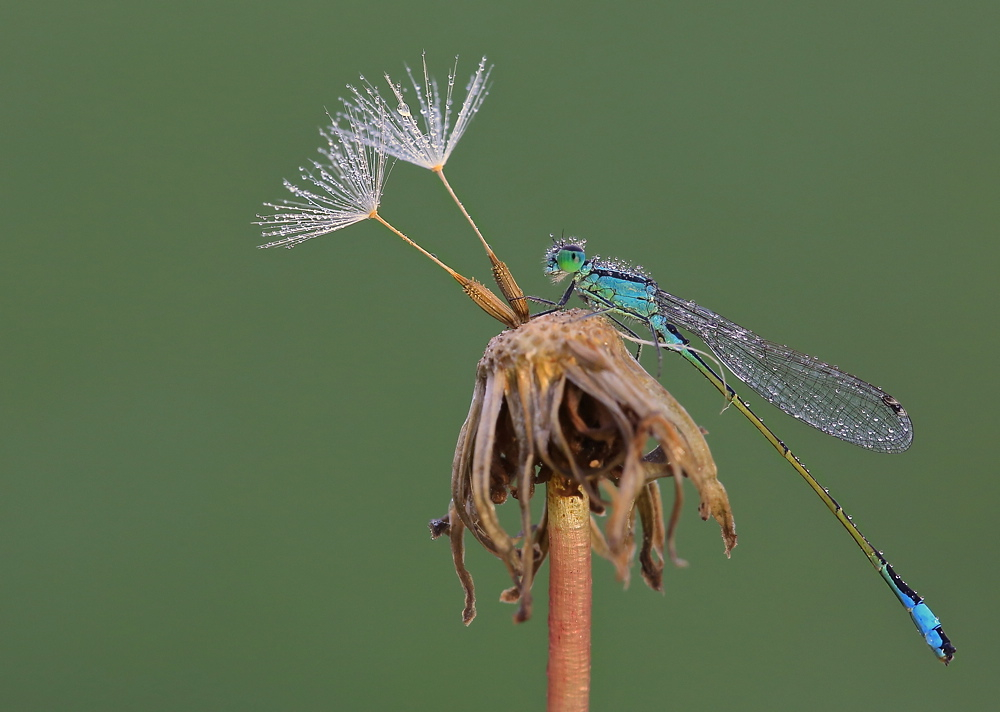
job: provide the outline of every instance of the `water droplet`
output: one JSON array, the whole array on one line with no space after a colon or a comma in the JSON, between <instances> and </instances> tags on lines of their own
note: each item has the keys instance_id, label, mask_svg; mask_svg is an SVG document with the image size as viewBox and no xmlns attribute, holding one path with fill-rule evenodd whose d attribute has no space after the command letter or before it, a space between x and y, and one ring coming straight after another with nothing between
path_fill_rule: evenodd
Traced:
<instances>
[{"instance_id":1,"label":"water droplet","mask_svg":"<svg viewBox=\"0 0 1000 712\"><path fill-rule=\"evenodd\" d=\"M408 106L404 101L400 101L397 108L397 112L404 117L412 117Z\"/></svg>"}]
</instances>

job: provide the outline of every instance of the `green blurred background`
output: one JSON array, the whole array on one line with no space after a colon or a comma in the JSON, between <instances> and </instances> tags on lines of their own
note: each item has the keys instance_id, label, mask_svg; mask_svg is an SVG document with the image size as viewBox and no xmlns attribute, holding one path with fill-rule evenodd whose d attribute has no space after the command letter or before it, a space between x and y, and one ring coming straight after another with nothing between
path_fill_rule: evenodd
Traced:
<instances>
[{"instance_id":1,"label":"green blurred background","mask_svg":"<svg viewBox=\"0 0 1000 712\"><path fill-rule=\"evenodd\" d=\"M495 64L493 92L448 165L451 182L527 292L555 297L539 266L550 232L588 237L593 251L641 262L667 289L880 384L902 401L915 420L916 444L902 456L868 454L759 408L943 620L960 653L948 670L932 659L896 602L840 526L748 423L680 360L666 359L662 379L706 429L736 513L740 545L726 561L716 525L699 522L691 496L679 540L690 569L667 571L665 595L617 584L607 561L596 564L593 709L988 709L996 704L998 556L992 542L998 489L992 464L998 249L1000 9L996 2L669 2L641 9L624 3L340 2L13 3L0 10L0 200L3 206L0 534L0 707L6 710L105 710L542 709L545 684L545 603L525 626L511 624L512 607L495 601L508 582L499 562L476 548L468 556L480 595L479 616L469 629L460 624L462 596L445 541L430 542L426 522L446 512L453 447L470 399L476 361L499 327L465 299L451 279L377 225L368 222L289 251L261 251L253 218L321 143L316 131L348 83L418 63L422 49L440 78L458 53L461 87L483 53ZM402 163L393 169L381 212L464 274L487 281L490 272L480 247L430 173Z\"/></svg>"}]
</instances>

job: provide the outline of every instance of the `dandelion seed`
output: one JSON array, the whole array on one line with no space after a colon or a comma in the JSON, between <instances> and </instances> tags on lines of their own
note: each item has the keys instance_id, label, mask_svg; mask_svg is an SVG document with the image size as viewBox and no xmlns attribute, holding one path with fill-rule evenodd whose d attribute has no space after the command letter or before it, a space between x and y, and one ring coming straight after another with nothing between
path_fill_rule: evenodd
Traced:
<instances>
[{"instance_id":1,"label":"dandelion seed","mask_svg":"<svg viewBox=\"0 0 1000 712\"><path fill-rule=\"evenodd\" d=\"M423 82L419 81L410 68L406 68L419 110L414 117L405 99L403 86L393 82L389 75L384 75L396 100L396 109L380 94L377 88L362 77L363 91L349 85L354 100L342 99L346 110L338 116L347 120L350 126L345 132L365 143L382 146L390 156L436 171L443 167L488 93L488 82L492 66L487 67L485 56L467 85L466 95L456 116L453 111L454 102L453 93L457 70L457 61L449 74L446 91L442 94L436 80L429 76L425 54L423 60ZM351 121L352 116L361 117L363 131Z\"/></svg>"},{"instance_id":2,"label":"dandelion seed","mask_svg":"<svg viewBox=\"0 0 1000 712\"><path fill-rule=\"evenodd\" d=\"M488 94L488 82L492 66L488 67L484 56L467 84L465 97L457 114L453 114L453 93L457 72L457 61L448 76L447 87L443 95L436 81L428 73L425 53L422 58L423 82L418 81L410 68L406 68L419 109L420 120L414 117L404 97L404 89L386 73L385 78L397 103L395 111L374 85L361 76L364 91L348 86L354 99L341 99L346 110L337 117L351 122L351 117L361 117L362 131L354 124L343 131L362 142L381 146L389 155L431 170L436 173L480 240L491 262L494 278L521 323L528 321L530 315L523 291L519 287L509 269L496 255L445 177L444 165Z\"/></svg>"},{"instance_id":3,"label":"dandelion seed","mask_svg":"<svg viewBox=\"0 0 1000 712\"><path fill-rule=\"evenodd\" d=\"M278 212L272 215L257 215L261 219L256 224L264 227L262 236L281 238L260 246L266 248L279 246L290 248L312 238L323 235L376 216L388 172L386 168L387 154L379 142L369 134L386 120L371 116L361 117L352 110L338 116L346 127L331 119L331 125L319 133L327 140L328 147L319 149L325 160L312 162L312 169L300 168L301 180L311 183L318 191L301 187L286 180L282 184L299 200L265 204Z\"/></svg>"},{"instance_id":4,"label":"dandelion seed","mask_svg":"<svg viewBox=\"0 0 1000 712\"><path fill-rule=\"evenodd\" d=\"M462 287L464 292L489 315L511 328L527 320L516 313L483 285L458 273L385 220L378 212L385 181L388 175L386 168L387 154L383 147L370 133L379 132L386 119L384 114L376 121L369 116L365 121L351 108L320 133L328 142L328 147L320 150L326 161L312 161L313 170L301 168L301 178L319 188L319 193L284 180L285 188L300 200L264 204L279 211L272 215L259 215L256 224L264 227L263 236L281 238L259 246L265 248L280 246L290 248L308 240L368 219L374 219L451 275Z\"/></svg>"}]
</instances>

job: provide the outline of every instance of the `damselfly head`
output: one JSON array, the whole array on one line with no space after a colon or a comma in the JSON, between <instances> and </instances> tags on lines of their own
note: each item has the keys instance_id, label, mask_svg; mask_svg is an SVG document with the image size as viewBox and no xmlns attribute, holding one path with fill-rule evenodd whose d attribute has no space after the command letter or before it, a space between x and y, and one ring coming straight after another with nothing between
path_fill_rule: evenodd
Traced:
<instances>
[{"instance_id":1,"label":"damselfly head","mask_svg":"<svg viewBox=\"0 0 1000 712\"><path fill-rule=\"evenodd\" d=\"M553 240L553 245L547 250L544 261L544 272L555 282L559 281L568 275L578 272L586 262L586 255L585 250L586 240L572 238L561 238Z\"/></svg>"}]
</instances>

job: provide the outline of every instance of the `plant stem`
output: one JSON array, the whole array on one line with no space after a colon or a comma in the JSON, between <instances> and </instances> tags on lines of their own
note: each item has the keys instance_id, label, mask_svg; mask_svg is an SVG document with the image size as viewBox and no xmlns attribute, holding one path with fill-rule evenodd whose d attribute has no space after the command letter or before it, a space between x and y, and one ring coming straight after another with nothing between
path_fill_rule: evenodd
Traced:
<instances>
[{"instance_id":1,"label":"plant stem","mask_svg":"<svg viewBox=\"0 0 1000 712\"><path fill-rule=\"evenodd\" d=\"M589 709L592 587L590 513L587 495L568 479L554 474L547 485L547 507L550 579L549 588L549 643L547 712L583 712Z\"/></svg>"}]
</instances>

